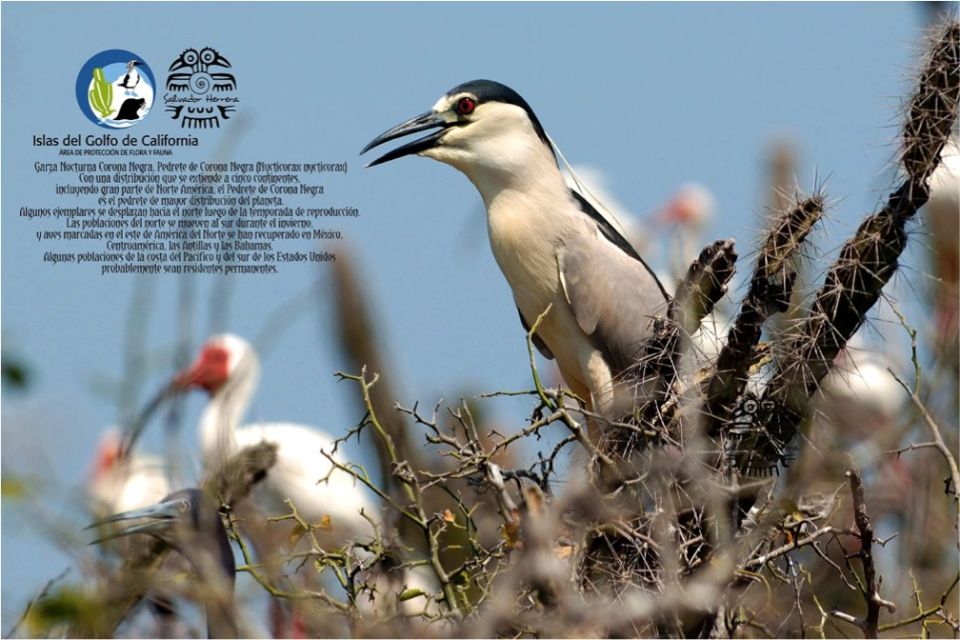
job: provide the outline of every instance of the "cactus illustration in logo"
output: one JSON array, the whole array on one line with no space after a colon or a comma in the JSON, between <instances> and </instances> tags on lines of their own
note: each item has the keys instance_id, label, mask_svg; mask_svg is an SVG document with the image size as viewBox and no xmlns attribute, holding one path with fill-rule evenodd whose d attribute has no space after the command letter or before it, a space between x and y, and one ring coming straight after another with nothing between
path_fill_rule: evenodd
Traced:
<instances>
[{"instance_id":1,"label":"cactus illustration in logo","mask_svg":"<svg viewBox=\"0 0 960 640\"><path fill-rule=\"evenodd\" d=\"M99 67L93 69L93 83L89 93L89 101L91 106L99 113L102 118L107 118L113 111L112 107L113 91L113 85L105 79L103 69Z\"/></svg>"}]
</instances>

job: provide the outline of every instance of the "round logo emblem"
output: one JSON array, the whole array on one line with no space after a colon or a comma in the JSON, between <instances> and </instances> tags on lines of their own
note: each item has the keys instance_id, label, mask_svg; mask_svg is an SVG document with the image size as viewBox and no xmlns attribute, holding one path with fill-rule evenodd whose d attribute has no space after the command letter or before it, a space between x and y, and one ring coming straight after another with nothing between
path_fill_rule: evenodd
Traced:
<instances>
[{"instance_id":1,"label":"round logo emblem","mask_svg":"<svg viewBox=\"0 0 960 640\"><path fill-rule=\"evenodd\" d=\"M96 54L85 63L78 74L76 84L76 95L79 107L90 121L102 127L114 129L127 128L140 122L149 112L154 102L156 84L151 69L142 58L133 52L117 49L111 49Z\"/></svg>"}]
</instances>

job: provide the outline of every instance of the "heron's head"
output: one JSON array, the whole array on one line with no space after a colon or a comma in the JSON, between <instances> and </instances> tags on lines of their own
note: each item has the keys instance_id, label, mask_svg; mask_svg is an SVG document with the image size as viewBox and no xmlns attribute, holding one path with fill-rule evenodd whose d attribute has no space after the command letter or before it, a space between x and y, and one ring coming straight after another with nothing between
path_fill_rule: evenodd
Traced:
<instances>
[{"instance_id":1,"label":"heron's head","mask_svg":"<svg viewBox=\"0 0 960 640\"><path fill-rule=\"evenodd\" d=\"M531 157L552 158L553 151L541 124L528 103L517 92L502 84L488 80L475 80L455 87L442 96L430 110L384 132L369 143L361 153L392 140L421 131L435 130L425 136L395 148L371 162L368 166L373 166L412 154L428 157L451 165L469 175L481 170L496 170L515 171L529 164Z\"/></svg>"},{"instance_id":2,"label":"heron's head","mask_svg":"<svg viewBox=\"0 0 960 640\"><path fill-rule=\"evenodd\" d=\"M211 337L205 342L193 363L176 375L172 384L178 390L201 389L212 395L229 386L233 382L256 376L259 367L253 347L244 339L232 334L222 334Z\"/></svg>"},{"instance_id":3,"label":"heron's head","mask_svg":"<svg viewBox=\"0 0 960 640\"><path fill-rule=\"evenodd\" d=\"M91 544L140 533L151 535L175 547L181 542L176 537L182 535L180 529L196 529L209 523L205 522L211 519L210 512L219 515L217 510L199 489L185 489L168 495L159 502L149 506L108 516L89 525L87 529L100 528L111 524L110 530Z\"/></svg>"},{"instance_id":4,"label":"heron's head","mask_svg":"<svg viewBox=\"0 0 960 640\"><path fill-rule=\"evenodd\" d=\"M150 535L181 553L209 576L213 567L209 564L213 561L232 583L235 572L235 565L218 503L198 488L188 488L171 493L153 505L112 515L92 523L86 529L97 529L101 535L90 544L96 544L122 537L138 534Z\"/></svg>"},{"instance_id":5,"label":"heron's head","mask_svg":"<svg viewBox=\"0 0 960 640\"><path fill-rule=\"evenodd\" d=\"M127 66L128 70L132 70L133 69L141 63L137 60L132 60L128 62Z\"/></svg>"}]
</instances>

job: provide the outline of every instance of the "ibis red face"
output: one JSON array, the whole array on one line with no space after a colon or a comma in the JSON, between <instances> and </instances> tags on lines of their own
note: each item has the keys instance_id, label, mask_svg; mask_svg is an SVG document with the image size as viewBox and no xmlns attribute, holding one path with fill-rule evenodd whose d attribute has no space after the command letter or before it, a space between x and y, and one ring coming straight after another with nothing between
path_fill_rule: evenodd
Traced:
<instances>
[{"instance_id":1,"label":"ibis red face","mask_svg":"<svg viewBox=\"0 0 960 640\"><path fill-rule=\"evenodd\" d=\"M209 343L203 347L195 362L175 377L173 383L175 387L181 390L187 390L193 388L200 388L212 395L225 384L229 376L230 354L229 350L221 344Z\"/></svg>"},{"instance_id":2,"label":"ibis red face","mask_svg":"<svg viewBox=\"0 0 960 640\"><path fill-rule=\"evenodd\" d=\"M123 442L120 436L115 432L109 432L103 436L100 443L97 448L91 474L94 479L105 477L123 456Z\"/></svg>"}]
</instances>

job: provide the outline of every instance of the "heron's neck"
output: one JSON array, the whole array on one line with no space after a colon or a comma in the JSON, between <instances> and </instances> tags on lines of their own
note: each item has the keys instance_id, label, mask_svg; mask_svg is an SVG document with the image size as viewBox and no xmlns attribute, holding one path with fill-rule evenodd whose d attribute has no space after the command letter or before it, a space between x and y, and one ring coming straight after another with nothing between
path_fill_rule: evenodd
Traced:
<instances>
[{"instance_id":1,"label":"heron's neck","mask_svg":"<svg viewBox=\"0 0 960 640\"><path fill-rule=\"evenodd\" d=\"M207 632L208 638L237 638L241 637L236 622L233 618L235 614L232 607L226 607L215 604L208 604L205 608L207 620Z\"/></svg>"},{"instance_id":2,"label":"heron's neck","mask_svg":"<svg viewBox=\"0 0 960 640\"><path fill-rule=\"evenodd\" d=\"M256 372L252 371L232 379L212 395L201 419L201 443L204 460L208 463L215 462L222 463L237 451L235 432L247 409L256 386Z\"/></svg>"},{"instance_id":3,"label":"heron's neck","mask_svg":"<svg viewBox=\"0 0 960 640\"><path fill-rule=\"evenodd\" d=\"M542 153L532 154L532 161L511 171L493 170L483 170L466 174L477 188L488 212L494 210L500 200L520 197L532 205L536 203L547 203L566 202L570 198L567 186L553 156L544 145Z\"/></svg>"},{"instance_id":4,"label":"heron's neck","mask_svg":"<svg viewBox=\"0 0 960 640\"><path fill-rule=\"evenodd\" d=\"M211 549L209 553L220 561L216 565L220 570L215 575L209 577L217 587L217 593L214 600L207 604L206 610L208 637L213 638L240 638L234 607L234 594L236 570L231 546L225 531L222 527L218 527L216 534L216 550Z\"/></svg>"},{"instance_id":5,"label":"heron's neck","mask_svg":"<svg viewBox=\"0 0 960 640\"><path fill-rule=\"evenodd\" d=\"M488 212L496 208L498 201L505 197L512 199L518 195L530 203L542 203L565 202L569 200L568 188L554 156L546 145L538 138L521 146L521 151L517 151L516 147L506 154L510 159L509 163L474 164L464 167L458 167L471 181L480 193Z\"/></svg>"},{"instance_id":6,"label":"heron's neck","mask_svg":"<svg viewBox=\"0 0 960 640\"><path fill-rule=\"evenodd\" d=\"M183 550L184 554L194 567L204 588L203 599L207 622L208 638L238 638L239 633L234 606L234 599L236 567L230 542L218 514L213 514L218 521L209 523L212 530L204 532L194 540L189 550Z\"/></svg>"}]
</instances>

